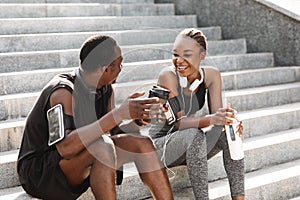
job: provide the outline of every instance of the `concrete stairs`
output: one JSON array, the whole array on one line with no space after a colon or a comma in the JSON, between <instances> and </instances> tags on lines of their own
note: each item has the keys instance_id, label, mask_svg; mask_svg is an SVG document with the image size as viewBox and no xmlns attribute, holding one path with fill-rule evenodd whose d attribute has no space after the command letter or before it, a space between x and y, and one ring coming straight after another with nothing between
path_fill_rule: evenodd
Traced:
<instances>
[{"instance_id":1,"label":"concrete stairs","mask_svg":"<svg viewBox=\"0 0 300 200\"><path fill-rule=\"evenodd\" d=\"M172 43L181 29L188 27L198 27L195 15L179 16L174 14L174 4L154 4L154 0L16 0L0 0L0 142L0 200L34 199L26 194L19 185L16 169L16 161L21 140L23 127L28 113L44 85L57 73L72 71L78 64L78 51L82 43L87 37L99 33L113 36L120 43L124 56L124 67L115 85L117 105L133 91L147 90L155 84L157 75L162 68L171 65L171 54ZM247 199L290 199L300 196L300 93L300 66L274 66L273 52L247 53L246 39L223 40L221 27L199 27L208 38L209 45L208 56L202 65L218 67L222 73L223 82L226 89L224 93L228 101L238 110L245 127L245 139L244 144L246 167L246 191ZM221 154L217 154L209 163L210 199L229 199L229 188L222 162ZM125 166L125 177L123 185L118 186L118 199L137 199L148 198L150 194L140 181L132 163ZM185 166L171 168L176 174L175 178L170 172L170 178L176 199L193 199ZM90 190L79 199L93 199Z\"/></svg>"}]
</instances>

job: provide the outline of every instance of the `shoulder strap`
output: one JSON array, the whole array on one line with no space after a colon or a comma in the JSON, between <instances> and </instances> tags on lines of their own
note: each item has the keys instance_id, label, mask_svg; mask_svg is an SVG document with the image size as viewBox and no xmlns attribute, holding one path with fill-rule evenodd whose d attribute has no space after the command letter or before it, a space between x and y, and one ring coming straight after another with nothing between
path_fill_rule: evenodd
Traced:
<instances>
[{"instance_id":1,"label":"shoulder strap","mask_svg":"<svg viewBox=\"0 0 300 200\"><path fill-rule=\"evenodd\" d=\"M70 74L58 74L53 78L45 88L43 91L47 91L48 90L47 94L46 99L44 102L44 108L46 108L50 97L52 93L56 90L60 88L64 88L68 90L69 92L73 93L74 85L72 81L72 75Z\"/></svg>"}]
</instances>

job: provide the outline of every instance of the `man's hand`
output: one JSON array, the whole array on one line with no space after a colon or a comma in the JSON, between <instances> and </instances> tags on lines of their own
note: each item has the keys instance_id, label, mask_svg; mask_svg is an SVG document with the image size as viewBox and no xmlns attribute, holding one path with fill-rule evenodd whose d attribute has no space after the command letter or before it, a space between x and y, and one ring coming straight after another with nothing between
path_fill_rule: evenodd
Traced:
<instances>
[{"instance_id":1,"label":"man's hand","mask_svg":"<svg viewBox=\"0 0 300 200\"><path fill-rule=\"evenodd\" d=\"M142 96L146 93L142 92L138 92L140 93L135 93L131 95L122 103L118 109L117 113L121 119L138 119L149 120L154 117L155 117L157 113L160 113L160 110L162 106L159 102L159 100L157 97L145 98L137 98Z\"/></svg>"}]
</instances>

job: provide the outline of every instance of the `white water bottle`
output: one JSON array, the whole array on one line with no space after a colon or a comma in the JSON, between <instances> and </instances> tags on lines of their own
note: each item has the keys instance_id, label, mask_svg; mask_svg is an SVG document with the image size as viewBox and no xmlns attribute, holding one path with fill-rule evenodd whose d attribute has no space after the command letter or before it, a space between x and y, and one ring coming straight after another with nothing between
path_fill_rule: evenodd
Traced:
<instances>
[{"instance_id":1,"label":"white water bottle","mask_svg":"<svg viewBox=\"0 0 300 200\"><path fill-rule=\"evenodd\" d=\"M237 127L239 123L235 122L237 123L235 123L231 125L225 125L226 134L229 148L231 159L235 160L239 160L244 158L243 144L242 140L238 134L237 133Z\"/></svg>"}]
</instances>

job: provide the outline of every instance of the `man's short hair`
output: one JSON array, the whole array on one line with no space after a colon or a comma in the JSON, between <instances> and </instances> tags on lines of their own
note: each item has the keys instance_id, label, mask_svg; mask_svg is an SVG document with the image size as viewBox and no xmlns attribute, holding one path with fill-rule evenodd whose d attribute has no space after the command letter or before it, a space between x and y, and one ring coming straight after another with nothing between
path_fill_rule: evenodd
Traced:
<instances>
[{"instance_id":1,"label":"man's short hair","mask_svg":"<svg viewBox=\"0 0 300 200\"><path fill-rule=\"evenodd\" d=\"M82 70L89 72L93 72L95 71L100 67L108 66L118 57L115 52L115 47L117 43L114 39L109 36L103 35L95 35L90 37L83 43L83 44L80 50L80 56L79 54L80 62L80 63Z\"/></svg>"}]
</instances>

